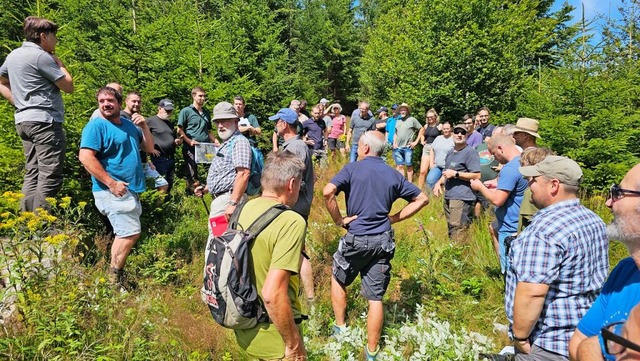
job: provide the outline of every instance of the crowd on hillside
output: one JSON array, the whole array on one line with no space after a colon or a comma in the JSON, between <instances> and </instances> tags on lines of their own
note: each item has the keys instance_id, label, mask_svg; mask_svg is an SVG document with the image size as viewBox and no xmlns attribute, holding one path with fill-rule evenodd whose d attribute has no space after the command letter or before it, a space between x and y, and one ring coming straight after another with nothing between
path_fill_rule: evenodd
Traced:
<instances>
[{"instance_id":1,"label":"crowd on hillside","mask_svg":"<svg viewBox=\"0 0 640 361\"><path fill-rule=\"evenodd\" d=\"M340 104L322 99L308 111L306 102L295 100L267 119L274 124L272 151L265 160L256 147L262 132L257 116L247 113L243 96L217 103L210 113L206 106L206 90L201 87L192 88L192 103L179 111L176 124L171 118L177 107L170 98L159 101L156 114L146 118L140 114L142 95L132 90L125 95L119 83L110 83L96 91L96 109L83 129L78 158L91 176L96 208L109 219L114 234L108 278L117 289L127 291L129 285L123 273L126 259L141 233L140 215L143 211L138 195L145 190L149 177L160 192L171 192L175 176L175 153L181 148L189 196L211 194L208 251L202 296L215 318L222 311L249 322L241 327L238 320L215 319L223 325L234 325L237 343L255 359L307 359L301 329L303 302L314 303L313 260L305 249L306 226L312 205L318 172L326 161L348 155L349 161L322 189L324 204L335 225L346 230L334 254L330 292L335 321L332 326L333 337L340 338L347 328L347 287L360 275L362 295L368 300L366 360L378 358L384 319L383 299L390 281L395 245L393 225L418 213L433 197L442 197L449 236L454 241L468 237L467 228L483 212L492 212L494 221L489 227L501 272L505 278L505 308L517 360L565 360L640 359L640 246L640 164L633 167L619 183L611 186L606 204L615 216L608 226L596 214L581 204L578 197L583 171L576 162L537 145L539 121L521 117L513 124L494 126L486 106L456 122L441 121L435 108L426 112L424 125L412 115L411 105L404 103L378 107L374 114L366 100L347 118ZM66 139L63 129L64 107L60 91L73 92L73 77L55 54L57 24L42 18L28 17L25 21L25 43L10 53L0 68L0 94L15 106L15 123L26 156L22 211L49 210L45 197L55 197L62 185ZM621 240L631 253L609 273L609 240ZM247 242L243 254L241 245L222 242L222 234L238 228L247 231L232 234ZM243 286L254 300L223 294L219 290ZM241 275L225 272L244 258L249 260ZM200 159L199 151L203 144L214 148L211 159ZM206 179L200 179L198 169L204 162L209 166ZM407 202L398 212L390 213L397 198ZM224 283L227 277L240 277L242 285ZM229 253L236 257L230 262L215 263ZM344 193L346 209L341 210L337 197ZM415 181L413 164L421 165Z\"/></svg>"}]
</instances>

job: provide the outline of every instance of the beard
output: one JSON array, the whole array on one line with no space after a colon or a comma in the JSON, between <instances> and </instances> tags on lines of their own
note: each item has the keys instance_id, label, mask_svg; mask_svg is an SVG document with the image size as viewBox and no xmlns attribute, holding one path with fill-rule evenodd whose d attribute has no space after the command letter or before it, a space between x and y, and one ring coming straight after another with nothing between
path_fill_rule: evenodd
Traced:
<instances>
[{"instance_id":1,"label":"beard","mask_svg":"<svg viewBox=\"0 0 640 361\"><path fill-rule=\"evenodd\" d=\"M627 214L628 215L615 216L612 222L608 224L606 230L609 240L618 240L628 245L632 243L635 244L640 244L640 229L634 229L637 221L633 215Z\"/></svg>"},{"instance_id":2,"label":"beard","mask_svg":"<svg viewBox=\"0 0 640 361\"><path fill-rule=\"evenodd\" d=\"M218 136L224 141L228 140L234 133L235 131L235 129L228 129L228 128L224 130L218 130Z\"/></svg>"}]
</instances>

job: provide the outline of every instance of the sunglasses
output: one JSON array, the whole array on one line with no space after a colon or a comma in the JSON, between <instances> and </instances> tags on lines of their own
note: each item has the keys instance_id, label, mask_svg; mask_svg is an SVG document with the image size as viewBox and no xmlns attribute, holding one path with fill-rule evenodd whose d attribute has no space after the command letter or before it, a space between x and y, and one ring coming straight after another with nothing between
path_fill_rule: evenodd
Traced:
<instances>
[{"instance_id":1,"label":"sunglasses","mask_svg":"<svg viewBox=\"0 0 640 361\"><path fill-rule=\"evenodd\" d=\"M456 129L452 132L457 135L460 134L465 135L468 133L465 131L460 129Z\"/></svg>"},{"instance_id":2,"label":"sunglasses","mask_svg":"<svg viewBox=\"0 0 640 361\"><path fill-rule=\"evenodd\" d=\"M613 200L613 201L617 201L625 196L625 193L630 194L640 195L640 191L626 189L620 188L619 184L614 184L610 187L609 192L609 198Z\"/></svg>"},{"instance_id":3,"label":"sunglasses","mask_svg":"<svg viewBox=\"0 0 640 361\"><path fill-rule=\"evenodd\" d=\"M613 355L618 355L622 353L627 349L630 349L635 351L640 352L640 345L634 343L627 339L622 336L623 332L623 328L624 322L616 322L602 328L601 331L604 340L605 350L608 354Z\"/></svg>"}]
</instances>

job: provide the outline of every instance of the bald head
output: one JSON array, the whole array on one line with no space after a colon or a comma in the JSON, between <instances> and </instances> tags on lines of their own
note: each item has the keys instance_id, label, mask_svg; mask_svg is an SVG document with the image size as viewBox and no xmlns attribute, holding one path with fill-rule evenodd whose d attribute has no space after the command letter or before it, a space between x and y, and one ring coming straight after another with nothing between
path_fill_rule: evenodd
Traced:
<instances>
[{"instance_id":1,"label":"bald head","mask_svg":"<svg viewBox=\"0 0 640 361\"><path fill-rule=\"evenodd\" d=\"M123 90L122 86L118 83L114 82L110 83L109 83L105 86L112 88L122 95L123 91Z\"/></svg>"},{"instance_id":2,"label":"bald head","mask_svg":"<svg viewBox=\"0 0 640 361\"><path fill-rule=\"evenodd\" d=\"M507 163L519 155L519 152L512 137L502 134L495 134L490 138L487 144L489 150L500 163L505 164Z\"/></svg>"}]
</instances>

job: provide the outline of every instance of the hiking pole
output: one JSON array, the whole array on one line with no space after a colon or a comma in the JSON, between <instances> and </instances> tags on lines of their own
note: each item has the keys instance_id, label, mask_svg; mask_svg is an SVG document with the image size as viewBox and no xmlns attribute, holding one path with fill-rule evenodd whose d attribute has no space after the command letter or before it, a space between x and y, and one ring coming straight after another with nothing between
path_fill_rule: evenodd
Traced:
<instances>
[{"instance_id":1,"label":"hiking pole","mask_svg":"<svg viewBox=\"0 0 640 361\"><path fill-rule=\"evenodd\" d=\"M202 195L200 198L204 207L206 211L206 214L209 214L210 211L209 210L204 199L204 191ZM201 183L197 181L193 183L194 187L194 190L201 186L200 184ZM204 190L204 187L203 188Z\"/></svg>"}]
</instances>

